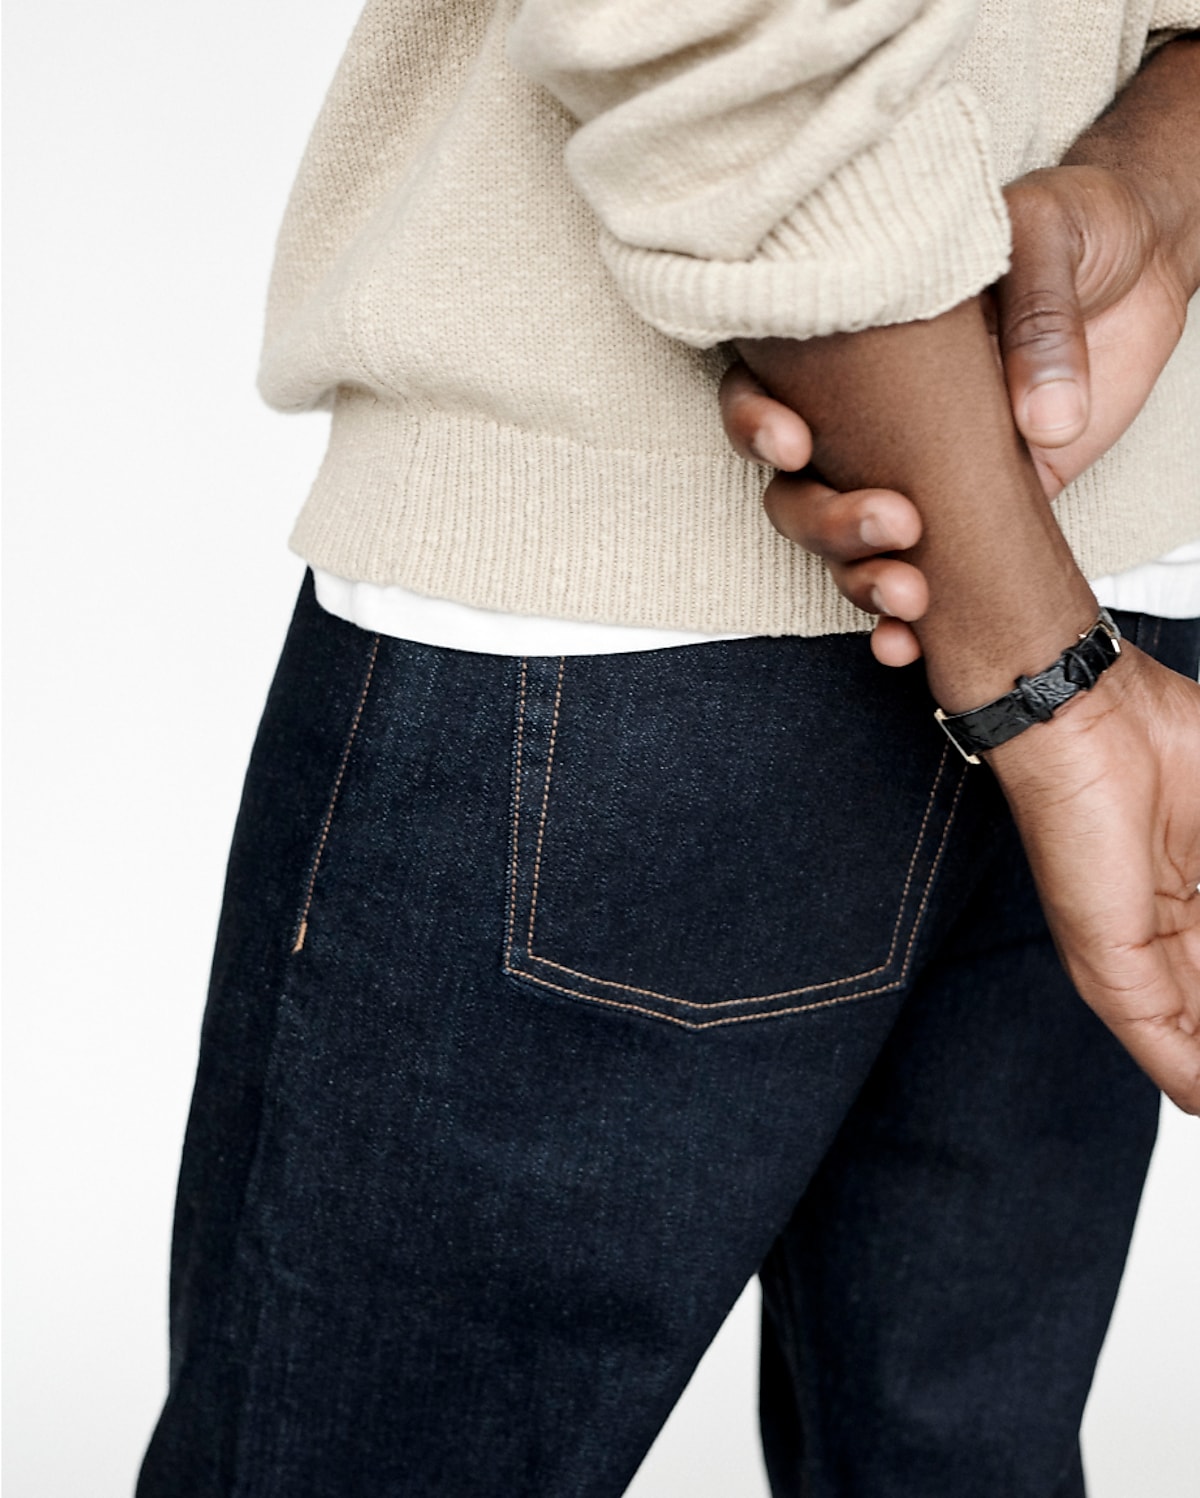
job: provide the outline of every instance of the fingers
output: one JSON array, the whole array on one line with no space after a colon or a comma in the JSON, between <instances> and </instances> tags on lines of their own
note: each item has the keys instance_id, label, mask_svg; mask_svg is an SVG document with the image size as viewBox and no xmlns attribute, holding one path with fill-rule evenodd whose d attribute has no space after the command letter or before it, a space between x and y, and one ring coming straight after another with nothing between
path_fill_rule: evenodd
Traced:
<instances>
[{"instance_id":1,"label":"fingers","mask_svg":"<svg viewBox=\"0 0 1200 1498\"><path fill-rule=\"evenodd\" d=\"M911 626L899 619L885 616L880 619L871 635L871 650L877 661L883 665L896 668L910 665L921 657L922 651L918 638Z\"/></svg>"},{"instance_id":2,"label":"fingers","mask_svg":"<svg viewBox=\"0 0 1200 1498\"><path fill-rule=\"evenodd\" d=\"M1016 184L1006 194L1013 227L1012 266L994 291L996 329L1016 424L1028 443L1044 447L1062 447L1078 439L1086 428L1090 409L1089 365L1083 318L1077 296L1075 279L1080 245L1071 219L1054 193L1032 180Z\"/></svg>"},{"instance_id":3,"label":"fingers","mask_svg":"<svg viewBox=\"0 0 1200 1498\"><path fill-rule=\"evenodd\" d=\"M773 525L788 539L823 558L841 594L865 612L887 615L874 634L871 648L883 665L907 665L921 655L917 638L904 622L920 619L928 609L929 595L925 577L915 565L885 553L907 550L919 541L922 527L918 511L905 496L885 489L839 492L804 476L777 475L767 487L763 504Z\"/></svg>"},{"instance_id":4,"label":"fingers","mask_svg":"<svg viewBox=\"0 0 1200 1498\"><path fill-rule=\"evenodd\" d=\"M841 493L805 475L778 474L767 486L763 501L769 520L784 537L835 564L853 562L888 551L904 551L915 545L921 537L922 523L916 507L904 496L894 491L866 489Z\"/></svg>"},{"instance_id":5,"label":"fingers","mask_svg":"<svg viewBox=\"0 0 1200 1498\"><path fill-rule=\"evenodd\" d=\"M737 360L726 372L719 386L719 400L723 424L729 441L739 455L751 461L763 462L783 471L792 472L803 468L812 458L812 440L808 427L799 415L769 395L743 362Z\"/></svg>"},{"instance_id":6,"label":"fingers","mask_svg":"<svg viewBox=\"0 0 1200 1498\"><path fill-rule=\"evenodd\" d=\"M921 618L928 607L928 589L923 574L910 563L880 553L907 550L917 543L923 531L919 513L905 496L889 490L866 490L841 493L811 478L785 471L777 474L764 493L764 507L775 528L788 539L826 560L836 585L844 596L863 610L883 615L872 635L871 648L879 663L896 668L910 664L922 656L919 641L907 622ZM721 408L727 436L743 456L804 467L812 451L807 429L789 409L774 402L744 365L734 364L721 384ZM792 437L795 443L784 453L772 445L782 433L785 442Z\"/></svg>"},{"instance_id":7,"label":"fingers","mask_svg":"<svg viewBox=\"0 0 1200 1498\"><path fill-rule=\"evenodd\" d=\"M845 565L828 560L827 565L834 582L844 597L865 612L886 615L898 621L914 622L923 617L929 606L928 587L923 574L912 564L893 558L879 557Z\"/></svg>"}]
</instances>

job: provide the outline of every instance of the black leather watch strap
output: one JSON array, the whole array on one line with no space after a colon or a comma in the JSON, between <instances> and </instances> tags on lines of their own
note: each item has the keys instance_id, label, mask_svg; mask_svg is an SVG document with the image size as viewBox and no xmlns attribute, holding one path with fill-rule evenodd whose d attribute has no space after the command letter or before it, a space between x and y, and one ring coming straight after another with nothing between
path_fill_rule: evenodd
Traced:
<instances>
[{"instance_id":1,"label":"black leather watch strap","mask_svg":"<svg viewBox=\"0 0 1200 1498\"><path fill-rule=\"evenodd\" d=\"M935 717L952 742L970 764L980 764L979 753L997 747L1036 723L1048 721L1055 711L1080 692L1088 690L1120 654L1120 632L1106 609L1101 608L1097 623L1047 669L1031 677L1019 676L1012 691L978 708L951 716L938 707Z\"/></svg>"}]
</instances>

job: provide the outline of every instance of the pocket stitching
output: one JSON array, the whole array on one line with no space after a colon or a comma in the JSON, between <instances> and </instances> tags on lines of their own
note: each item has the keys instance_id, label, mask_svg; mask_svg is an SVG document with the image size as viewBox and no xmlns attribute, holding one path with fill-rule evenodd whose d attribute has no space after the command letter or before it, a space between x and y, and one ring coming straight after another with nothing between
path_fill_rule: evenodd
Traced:
<instances>
[{"instance_id":1,"label":"pocket stitching","mask_svg":"<svg viewBox=\"0 0 1200 1498\"><path fill-rule=\"evenodd\" d=\"M334 812L340 793L351 750L361 719L380 647L380 635L375 633L367 667L341 758L314 855L291 954L299 953L304 947L317 876L331 827Z\"/></svg>"},{"instance_id":2,"label":"pocket stitching","mask_svg":"<svg viewBox=\"0 0 1200 1498\"><path fill-rule=\"evenodd\" d=\"M509 900L505 957L506 967L511 965L516 915L522 769L522 759L527 688L527 659L522 658L520 664L518 705L511 838Z\"/></svg>"},{"instance_id":3,"label":"pocket stitching","mask_svg":"<svg viewBox=\"0 0 1200 1498\"><path fill-rule=\"evenodd\" d=\"M556 685L555 697L548 749L541 813L539 822L529 916L526 948L529 955L539 961L545 960L536 957L532 950L544 836L548 810L548 804L558 725L565 665L565 657L560 657ZM576 976L587 977L588 975L577 972ZM520 785L518 780L517 794L519 799Z\"/></svg>"},{"instance_id":4,"label":"pocket stitching","mask_svg":"<svg viewBox=\"0 0 1200 1498\"><path fill-rule=\"evenodd\" d=\"M948 762L948 746L943 747L907 870L887 957L873 969L778 992L703 1002L661 993L576 970L534 953L532 945L545 830L566 659L560 656L559 662L535 855L525 956L530 961L589 983L709 1013L719 1009L750 1004L765 1005L773 1001L853 983L885 971L894 960L917 863L925 842L926 830ZM959 779L919 905L914 916L900 971L895 979L876 988L758 1014L731 1016L697 1023L642 1006L569 988L517 966L513 957L517 909L520 814L522 790L522 752L527 699L527 658L521 661L513 809L508 936L505 967L508 972L563 994L668 1020L692 1029L802 1012L868 997L898 988L907 975L913 949L965 782L965 774Z\"/></svg>"},{"instance_id":5,"label":"pocket stitching","mask_svg":"<svg viewBox=\"0 0 1200 1498\"><path fill-rule=\"evenodd\" d=\"M906 950L903 967L894 981L866 991L842 995L805 1004L701 1021L691 1020L659 1010L566 987L510 965L508 970L512 975L572 998L640 1014L694 1031L750 1021L761 1021L794 1014L807 1013L895 991L905 981L913 947L934 878L937 872L965 781L965 773L959 780L922 900ZM707 1009L716 1007L712 1005L693 1005ZM695 1001L674 1000L682 1004Z\"/></svg>"}]
</instances>

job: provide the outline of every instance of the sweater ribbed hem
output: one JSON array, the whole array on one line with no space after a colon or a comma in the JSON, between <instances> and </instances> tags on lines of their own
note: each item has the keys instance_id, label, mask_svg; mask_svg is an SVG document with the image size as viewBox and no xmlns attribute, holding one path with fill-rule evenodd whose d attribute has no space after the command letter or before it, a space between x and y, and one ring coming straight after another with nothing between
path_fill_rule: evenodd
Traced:
<instances>
[{"instance_id":1,"label":"sweater ribbed hem","mask_svg":"<svg viewBox=\"0 0 1200 1498\"><path fill-rule=\"evenodd\" d=\"M343 389L336 400L327 456L290 539L291 548L312 565L349 579L405 586L415 591L508 612L717 633L819 635L867 630L874 621L840 597L822 563L777 535L760 506L769 472L729 454L613 451L476 418L398 407L359 389ZM1177 483L1161 507L1146 500L1147 457L1135 427L1129 438L1062 494L1055 511L1086 575L1099 576L1127 569L1194 538L1200 522L1193 467L1176 470ZM1183 435L1193 429L1179 423L1190 403L1179 389L1161 385L1152 398L1150 437L1165 421Z\"/></svg>"},{"instance_id":2,"label":"sweater ribbed hem","mask_svg":"<svg viewBox=\"0 0 1200 1498\"><path fill-rule=\"evenodd\" d=\"M947 310L997 279L1009 267L1010 225L988 147L987 122L970 89L950 84L927 97L882 140L849 161L776 227L749 261L716 261L629 246L602 230L600 249L624 296L641 316L666 335L703 348L736 337L790 336L802 338L929 318Z\"/></svg>"},{"instance_id":3,"label":"sweater ribbed hem","mask_svg":"<svg viewBox=\"0 0 1200 1498\"><path fill-rule=\"evenodd\" d=\"M288 544L308 562L345 578L407 587L426 594L517 613L719 633L816 635L864 630L873 622L832 589L822 564L778 535L766 519L760 500L769 472L731 454L701 455L606 450L481 419L398 408L360 390L342 390L336 400L327 455Z\"/></svg>"}]
</instances>

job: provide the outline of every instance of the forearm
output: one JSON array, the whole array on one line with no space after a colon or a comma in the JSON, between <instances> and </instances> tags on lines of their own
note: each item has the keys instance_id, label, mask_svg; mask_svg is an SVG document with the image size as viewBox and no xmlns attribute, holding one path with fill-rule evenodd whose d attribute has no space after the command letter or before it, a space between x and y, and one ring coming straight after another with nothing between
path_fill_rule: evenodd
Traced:
<instances>
[{"instance_id":1,"label":"forearm","mask_svg":"<svg viewBox=\"0 0 1200 1498\"><path fill-rule=\"evenodd\" d=\"M907 556L925 572L931 605L917 627L934 696L949 711L968 709L1010 689L1017 674L1041 671L1095 619L1095 603L1045 500L1042 487L1012 420L1007 390L975 298L936 319L806 341L758 340L738 345L747 363L774 395L805 415L814 434L814 462L831 484L841 488L884 487L910 495L923 518L923 539Z\"/></svg>"},{"instance_id":2,"label":"forearm","mask_svg":"<svg viewBox=\"0 0 1200 1498\"><path fill-rule=\"evenodd\" d=\"M1009 392L977 300L934 319L800 343L774 340L742 344L743 358L771 393L810 419L816 465L841 489L883 486L912 496L925 530L919 545L904 553L924 572L932 602L916 627L935 697L950 711L973 707L1010 689L1015 676L1044 670L1095 618L1095 601L1067 548L1010 412ZM1194 792L1200 770L1200 687L1132 647L1048 724L1018 734L986 755L1017 821L1057 948L1081 995L1161 1087L1183 1108L1200 1114L1200 826ZM1173 43L1074 149L1068 170L1035 174L1012 216L1017 253L997 300L999 343L1012 381L1013 329L1029 342L1043 378L1062 379L1063 328L1089 351L1066 370L1086 382L1090 363L1094 398L1087 428L1063 450L1069 477L1082 471L1128 426L1174 346L1200 275L1200 119L1200 61L1194 46ZM789 488L807 487L787 478L774 481L773 519Z\"/></svg>"},{"instance_id":3,"label":"forearm","mask_svg":"<svg viewBox=\"0 0 1200 1498\"><path fill-rule=\"evenodd\" d=\"M947 708L973 705L1010 687L1015 674L1043 669L1093 617L1093 603L1043 498L1043 488L1010 417L1009 398L974 300L936 319L800 343L773 339L740 344L747 362L771 392L805 415L815 435L815 464L836 487L892 487L910 495L922 517L925 537L907 556L924 571L932 602L918 628L934 692ZM1132 223L1143 226L1123 241L1078 250L1085 272L1100 266L1107 281L1121 283L1109 300L1124 296L1142 263L1162 267L1179 294L1159 298L1175 319L1200 281L1200 42L1182 38L1162 49L1069 153L1069 165L1099 167L1128 184ZM1091 179L1070 179L1086 199L1077 230L1064 222L1061 193L1064 175L1051 173L1061 192L1023 194L1017 247L1026 302L1046 265L1030 250L1106 226L1112 215L1090 210ZM1111 441L1140 405L1145 392L1110 415L1111 435L1097 414L1097 440ZM1129 272L1106 262L1114 253L1134 256ZM1021 303L1022 316L1042 305Z\"/></svg>"}]
</instances>

